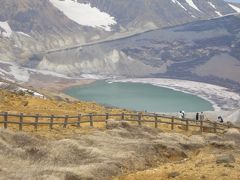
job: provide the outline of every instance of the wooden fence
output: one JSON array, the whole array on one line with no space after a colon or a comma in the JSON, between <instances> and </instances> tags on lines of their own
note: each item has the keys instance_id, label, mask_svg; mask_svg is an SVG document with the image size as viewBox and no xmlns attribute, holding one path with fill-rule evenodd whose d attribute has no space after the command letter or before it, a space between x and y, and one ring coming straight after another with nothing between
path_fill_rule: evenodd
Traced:
<instances>
[{"instance_id":1,"label":"wooden fence","mask_svg":"<svg viewBox=\"0 0 240 180\"><path fill-rule=\"evenodd\" d=\"M123 113L119 114L86 114L74 116L57 116L53 115L49 116L45 116L37 114L36 115L12 114L6 112L0 114L0 124L3 124L3 126L6 130L10 125L17 125L20 131L22 131L24 126L32 126L36 131L39 126L47 126L52 130L55 124L64 128L67 128L67 126L74 126L79 128L84 124L94 128L95 123L104 123L107 125L110 121L127 122L135 122L140 126L145 123L149 124L152 123L155 128L159 128L160 124L167 124L172 131L177 127L186 131L190 131L192 127L196 128L201 132L210 132L214 133L223 132L227 128L234 127L233 125L227 124L223 124L215 122L209 121L196 121L192 119L181 119L176 117L157 114L142 114L144 113L130 114Z\"/></svg>"}]
</instances>

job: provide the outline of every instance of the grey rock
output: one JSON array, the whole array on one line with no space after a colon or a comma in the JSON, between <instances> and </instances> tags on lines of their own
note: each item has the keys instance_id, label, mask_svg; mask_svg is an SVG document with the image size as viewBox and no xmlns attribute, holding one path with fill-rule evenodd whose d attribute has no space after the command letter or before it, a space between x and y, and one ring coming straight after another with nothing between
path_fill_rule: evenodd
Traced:
<instances>
[{"instance_id":1,"label":"grey rock","mask_svg":"<svg viewBox=\"0 0 240 180\"><path fill-rule=\"evenodd\" d=\"M180 175L180 173L175 171L173 172L168 173L168 178L174 178Z\"/></svg>"},{"instance_id":2,"label":"grey rock","mask_svg":"<svg viewBox=\"0 0 240 180\"><path fill-rule=\"evenodd\" d=\"M211 145L217 148L231 149L235 147L236 143L233 141L213 141L209 143Z\"/></svg>"},{"instance_id":3,"label":"grey rock","mask_svg":"<svg viewBox=\"0 0 240 180\"><path fill-rule=\"evenodd\" d=\"M223 154L225 155L220 155L216 157L216 162L217 164L226 163L234 163L235 161L235 157L233 155L229 154Z\"/></svg>"}]
</instances>

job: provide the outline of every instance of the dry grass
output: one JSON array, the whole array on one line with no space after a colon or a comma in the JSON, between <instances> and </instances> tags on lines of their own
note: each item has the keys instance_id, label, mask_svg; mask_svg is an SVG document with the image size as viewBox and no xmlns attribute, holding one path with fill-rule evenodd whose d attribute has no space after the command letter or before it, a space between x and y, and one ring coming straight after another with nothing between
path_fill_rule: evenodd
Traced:
<instances>
[{"instance_id":1,"label":"dry grass","mask_svg":"<svg viewBox=\"0 0 240 180\"><path fill-rule=\"evenodd\" d=\"M99 130L94 128L90 129L91 133L82 131L70 135L66 130L61 132L64 138L45 138L34 136L28 133L16 132L5 130L0 130L0 177L7 179L51 179L55 180L82 179L120 179L118 180L148 179L152 180L159 179L167 179L169 174L175 171L179 172L179 176L174 179L235 179L239 177L239 167L240 163L239 146L239 140L240 136L239 132L229 136L225 135L220 136L216 135L193 135L189 136L177 133L170 133L162 132L158 129L131 125L127 123L119 123L113 122L108 124L107 129L103 130ZM233 154L237 162L230 164L216 164L216 155L221 154Z\"/></svg>"},{"instance_id":2,"label":"dry grass","mask_svg":"<svg viewBox=\"0 0 240 180\"><path fill-rule=\"evenodd\" d=\"M8 112L11 114L18 114L23 113L27 115L35 115L37 114L51 116L51 115L62 116L68 115L71 116L75 116L79 114L83 114L82 115L91 113L96 114L103 114L107 113L112 114L121 114L122 112L127 113L133 113L126 110L113 108L107 108L92 102L88 102L72 101L74 102L60 100L48 99L43 99L36 97L20 95L15 93L11 93L4 90L0 90L0 110L3 112ZM90 123L81 124L81 129L74 125L68 125L66 129L63 128L63 125L54 125L52 130L49 129L49 125L44 125L38 126L37 131L35 130L33 125L23 125L23 131L28 132L47 137L64 137L75 133L88 132L92 132L92 128L89 127ZM94 122L94 127L100 129L105 129L105 122ZM167 132L171 132L171 125L161 124L159 128ZM15 131L19 129L19 125L9 125L8 128ZM174 132L184 132L184 127L176 126ZM24 118L24 122L35 122L35 118ZM19 122L19 117L9 117L8 120L13 121ZM39 118L39 122L50 122L50 119L44 118ZM97 117L92 120L97 121L105 120L105 117ZM143 123L143 125L150 127L154 127L154 123ZM65 118L60 119L54 119L54 122L58 122L63 123ZM137 116L130 116L126 118L137 120ZM120 120L120 117L108 117L111 119ZM68 122L76 122L78 119L69 119ZM88 117L84 117L80 120L84 121L89 120ZM162 118L161 120L169 122L171 120ZM144 118L147 120L154 120L154 118ZM131 124L137 124L135 121Z\"/></svg>"},{"instance_id":3,"label":"dry grass","mask_svg":"<svg viewBox=\"0 0 240 180\"><path fill-rule=\"evenodd\" d=\"M135 173L131 173L127 175L113 178L115 180L164 180L168 179L185 180L204 180L202 179L209 180L239 180L240 174L240 155L238 151L230 150L218 150L208 147L196 152L189 156L186 160L174 162L165 163L155 168L149 169L144 171L140 171ZM230 165L226 164L216 164L216 153L231 153L235 156L236 160L235 164ZM172 178L168 177L171 172L179 172L179 176Z\"/></svg>"},{"instance_id":4,"label":"dry grass","mask_svg":"<svg viewBox=\"0 0 240 180\"><path fill-rule=\"evenodd\" d=\"M0 130L0 169L1 167L0 176L9 179L66 179L67 176L75 177L79 179L104 179L131 171L142 170L155 166L160 163L175 160L180 160L187 157L186 153L180 143L187 145L192 144L197 145L197 148L204 146L201 141L196 143L194 139L183 135L177 134L162 133L158 129L143 127L129 125L128 123L108 124L107 130L102 130L92 129L91 133L85 133L70 135L66 134L65 138L42 138L19 132L16 133L8 130Z\"/></svg>"},{"instance_id":5,"label":"dry grass","mask_svg":"<svg viewBox=\"0 0 240 180\"><path fill-rule=\"evenodd\" d=\"M60 116L70 115L68 116L76 116L81 113L82 115L91 113L96 114L103 114L105 113L118 114L122 112L129 112L123 109L111 108L107 108L103 106L97 104L93 102L68 101L49 99L43 99L36 97L21 95L16 93L12 93L5 90L0 90L0 112L7 112L11 114L18 114L22 113L28 115L36 115L36 114L49 116L53 115ZM53 130L49 130L49 126L43 125L39 126L36 132L33 125L23 125L23 131L36 133L37 134L42 134L44 137L46 132L48 137L51 133L55 137L57 133L60 136L65 136L62 134L68 134L83 132L87 131L91 131L89 127L89 123L80 125L83 127L79 129L75 126L69 126L65 129L62 128L62 125L54 125ZM18 125L9 125L8 129L15 130L19 130ZM94 123L94 127L103 128L105 124L103 123ZM9 117L8 120L11 121L19 121L19 117ZM29 122L33 122L36 120L33 118L24 118L24 121ZM40 117L39 122L49 122L51 119L41 118ZM53 120L59 122L64 122L64 118L60 119ZM70 119L69 122L77 120L75 119ZM81 120L87 120L84 118Z\"/></svg>"},{"instance_id":6,"label":"dry grass","mask_svg":"<svg viewBox=\"0 0 240 180\"><path fill-rule=\"evenodd\" d=\"M32 125L24 125L23 128L24 133L18 131L18 125L9 125L9 130L1 130L0 137L0 179L36 179L61 179L65 180L74 179L101 179L138 180L147 179L152 180L167 179L170 173L177 170L180 174L174 179L184 179L188 180L195 179L238 179L240 176L239 134L232 136L227 139L216 138L217 135L210 136L206 134L202 135L192 136L192 134L199 134L199 128L191 128L191 131L185 131L185 126L177 125L172 132L171 125L163 124L159 124L158 129L153 128L155 123L143 123L143 127L137 126L137 122L128 123L120 125L113 122L107 125L107 130L104 122L95 122L94 128L90 127L90 123L82 124L80 129L74 125L68 125L66 129L59 125L54 125L52 130L47 126L38 126L37 132ZM51 99L44 100L36 97L24 96L0 90L0 108L2 112L8 111L9 113L16 114L22 113L30 115L40 114L43 115L60 115L58 116L95 113L100 114L106 113L119 114L123 112L130 113L126 110L118 109L106 108L95 103L87 102L80 102L58 101ZM235 155L236 163L228 166L215 164L216 154L229 153ZM230 148L221 148L231 144L230 140L235 142L234 146ZM33 118L23 119L29 122L34 122ZM49 119L40 119L40 121L49 121ZM8 120L19 120L12 117ZM106 117L104 117L93 120L102 120ZM162 122L170 120L162 118ZM58 119L62 123L65 119ZM146 120L153 120L153 118L149 118ZM138 118L136 116L128 118ZM109 118L116 120L117 118Z\"/></svg>"}]
</instances>

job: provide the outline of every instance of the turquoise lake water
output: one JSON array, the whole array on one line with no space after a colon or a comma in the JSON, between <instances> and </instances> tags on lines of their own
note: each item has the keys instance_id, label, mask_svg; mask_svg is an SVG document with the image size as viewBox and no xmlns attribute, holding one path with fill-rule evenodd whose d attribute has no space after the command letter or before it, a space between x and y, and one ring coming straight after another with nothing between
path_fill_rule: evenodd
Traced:
<instances>
[{"instance_id":1,"label":"turquoise lake water","mask_svg":"<svg viewBox=\"0 0 240 180\"><path fill-rule=\"evenodd\" d=\"M106 105L113 106L135 110L141 111L158 112L178 112L182 110L189 112L213 110L212 105L207 101L203 99L193 95L161 87L150 85L152 84L132 83L126 83L118 82L110 83L103 81L98 81L87 85L77 87L73 87L65 91L66 94L84 101L92 101Z\"/></svg>"}]
</instances>

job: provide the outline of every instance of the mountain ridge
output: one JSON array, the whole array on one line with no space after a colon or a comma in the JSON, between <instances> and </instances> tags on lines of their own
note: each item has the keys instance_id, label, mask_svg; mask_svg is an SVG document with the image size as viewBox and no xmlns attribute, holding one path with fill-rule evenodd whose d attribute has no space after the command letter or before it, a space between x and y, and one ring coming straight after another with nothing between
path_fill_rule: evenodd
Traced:
<instances>
[{"instance_id":1,"label":"mountain ridge","mask_svg":"<svg viewBox=\"0 0 240 180\"><path fill-rule=\"evenodd\" d=\"M65 9L53 3L58 0L46 0L38 1L22 0L18 1L10 0L0 0L4 6L0 6L0 25L2 33L0 39L0 74L8 80L14 80L26 83L36 77L44 79L46 75L52 78L80 78L90 75L114 77L118 76L135 77L160 77L177 78L208 82L226 86L236 90L238 85L236 73L238 68L232 66L239 61L239 42L237 25L238 21L238 15L233 16L228 14L237 14L239 10L234 10L228 3L221 0L211 0L205 1L193 0L153 0L149 1L145 0L122 1L106 0L99 1L95 0L81 0L75 1L67 0L59 2L64 7L68 7L69 3L78 4L81 12L83 7L92 12L108 15L117 22L107 28L102 24L81 25L83 16L73 17L79 19L71 19ZM203 65L215 61L213 55L217 57L230 57L231 62L228 68L233 68L234 73L230 74L224 71L223 75L215 72L211 73ZM3 32L8 24L10 28L9 32ZM190 30L173 30L183 27ZM208 75L204 76L200 71L204 71ZM210 22L219 22L221 26ZM196 40L195 36L201 38ZM223 59L224 64L228 63ZM169 38L168 40L162 34ZM230 83L226 82L231 79Z\"/></svg>"}]
</instances>

